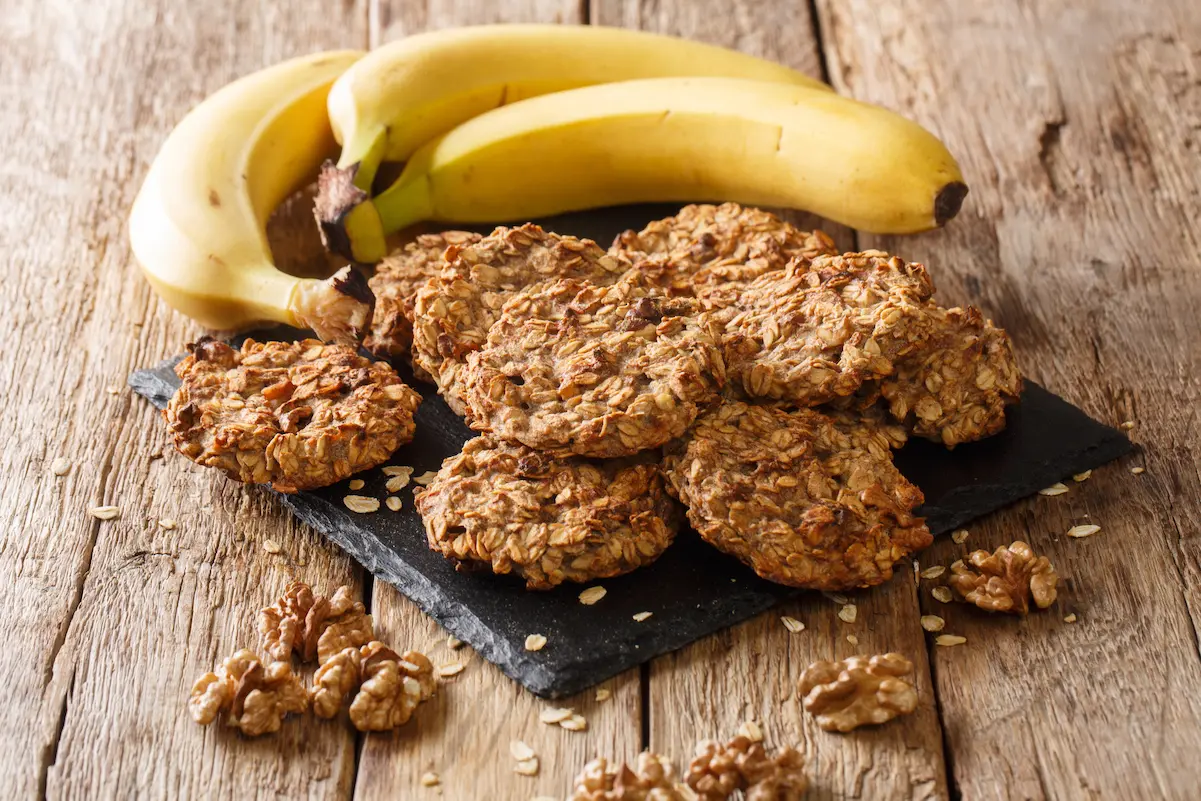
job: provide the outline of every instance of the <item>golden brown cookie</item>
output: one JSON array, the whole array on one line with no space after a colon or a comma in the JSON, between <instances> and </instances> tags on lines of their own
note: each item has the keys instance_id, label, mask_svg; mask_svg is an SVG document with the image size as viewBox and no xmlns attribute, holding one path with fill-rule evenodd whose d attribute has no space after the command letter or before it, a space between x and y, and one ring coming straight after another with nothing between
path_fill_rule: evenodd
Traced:
<instances>
[{"instance_id":1,"label":"golden brown cookie","mask_svg":"<svg viewBox=\"0 0 1201 801\"><path fill-rule=\"evenodd\" d=\"M463 382L472 427L533 448L603 458L622 456L657 447L684 432L700 412L716 400L725 379L719 330L693 299L659 296L636 275L608 287L573 279L540 284L513 297L491 329L485 347L469 356Z\"/></svg>"},{"instance_id":2,"label":"golden brown cookie","mask_svg":"<svg viewBox=\"0 0 1201 801\"><path fill-rule=\"evenodd\" d=\"M895 562L933 540L923 521L910 513L923 501L922 493L896 470L892 462L889 435L850 416L838 420L810 409L788 411L780 407L729 403L700 418L686 435L665 448L664 468L671 488L688 509L688 518L703 539L746 563L762 577L783 584L820 590L839 590L876 585L890 578Z\"/></svg>"},{"instance_id":3,"label":"golden brown cookie","mask_svg":"<svg viewBox=\"0 0 1201 801\"><path fill-rule=\"evenodd\" d=\"M653 456L628 460L595 460L560 458L482 436L466 443L461 453L446 460L436 478L416 496L416 506L424 521L430 548L469 567L477 564L499 574L514 573L524 578L529 589L547 589L565 581L580 582L619 575L654 561L672 542L679 522L675 504L667 495Z\"/></svg>"},{"instance_id":4,"label":"golden brown cookie","mask_svg":"<svg viewBox=\"0 0 1201 801\"><path fill-rule=\"evenodd\" d=\"M248 338L239 349L206 337L189 347L190 354L175 368L182 384L164 412L178 450L194 462L222 470L229 478L248 483L270 483L275 490L287 493L329 485L387 460L396 448L411 440L415 429L413 416L421 397L402 382L390 366L360 357L351 346L325 344L317 340L260 343Z\"/></svg>"}]
</instances>

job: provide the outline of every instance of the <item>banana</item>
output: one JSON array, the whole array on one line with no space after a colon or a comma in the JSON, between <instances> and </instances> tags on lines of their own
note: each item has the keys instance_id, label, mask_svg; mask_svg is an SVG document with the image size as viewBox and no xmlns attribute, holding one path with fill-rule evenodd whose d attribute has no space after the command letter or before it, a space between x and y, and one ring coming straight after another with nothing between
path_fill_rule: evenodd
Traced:
<instances>
[{"instance_id":1,"label":"banana","mask_svg":"<svg viewBox=\"0 0 1201 801\"><path fill-rule=\"evenodd\" d=\"M521 220L598 206L657 201L733 200L746 204L801 208L854 228L877 233L913 233L943 225L957 213L967 190L956 161L938 139L915 123L885 109L802 86L727 78L662 78L599 85L524 100L478 116L416 151L395 183L371 201L357 205L341 233L356 251L377 252L386 234L422 220L469 223Z\"/></svg>"},{"instance_id":2,"label":"banana","mask_svg":"<svg viewBox=\"0 0 1201 801\"><path fill-rule=\"evenodd\" d=\"M211 329L237 329L261 321L275 321L313 330L324 339L345 342L357 341L369 323L374 299L362 276L348 267L327 281L295 278L275 268L265 232L266 221L280 202L312 180L322 161L336 149L326 112L326 99L331 83L363 54L354 50L317 53L288 61L242 78L213 94L188 114L170 134L152 164L130 212L129 233L133 253L153 288L167 303Z\"/></svg>"},{"instance_id":3,"label":"banana","mask_svg":"<svg viewBox=\"0 0 1201 801\"><path fill-rule=\"evenodd\" d=\"M466 121L492 109L531 97L596 84L640 78L695 75L741 77L833 91L824 83L775 63L715 46L645 32L595 26L528 25L488 25L430 32L407 37L373 51L347 71L332 87L327 105L334 134L342 146L336 182L331 174L319 205L319 218L331 236L328 244L349 258L371 263L383 256L382 252L346 252L337 233L341 218L367 197L381 160L404 162L421 146Z\"/></svg>"}]
</instances>

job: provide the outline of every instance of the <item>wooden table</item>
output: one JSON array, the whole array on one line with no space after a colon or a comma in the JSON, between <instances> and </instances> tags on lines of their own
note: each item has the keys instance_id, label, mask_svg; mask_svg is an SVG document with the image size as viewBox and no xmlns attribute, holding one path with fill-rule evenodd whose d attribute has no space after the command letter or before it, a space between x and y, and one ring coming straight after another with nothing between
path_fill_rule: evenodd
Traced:
<instances>
[{"instance_id":1,"label":"wooden table","mask_svg":"<svg viewBox=\"0 0 1201 801\"><path fill-rule=\"evenodd\" d=\"M0 420L11 441L0 456L0 600L7 643L0 653L6 700L0 711L0 793L5 798L261 797L511 799L564 795L577 768L597 753L627 759L647 747L685 761L698 737L728 737L746 719L760 722L770 744L796 743L809 760L816 798L1198 798L1201 766L1201 582L1201 6L1193 0L817 0L815 4L740 0L342 0L168 2L7 0L0 14L0 240L5 244L4 322L18 334L0 356ZM903 240L836 231L845 246L880 247L929 264L945 300L978 304L1012 332L1027 374L1108 423L1131 422L1140 453L1055 497L1035 497L975 524L962 546L943 538L921 557L921 565L946 564L970 550L1025 539L1049 555L1067 581L1054 610L1015 620L938 604L904 564L888 586L856 594L858 622L842 623L832 602L815 594L606 682L612 699L597 704L591 691L568 701L590 721L584 734L538 724L541 702L472 654L467 669L395 735L359 737L346 725L294 719L279 735L252 740L190 722L182 706L193 679L240 646L255 643L254 614L295 577L325 588L347 582L363 593L387 639L449 660L444 633L409 602L289 516L266 493L237 486L170 453L159 415L123 386L128 371L179 351L200 329L158 301L131 261L124 220L147 165L166 133L190 106L231 79L281 59L319 49L373 45L427 28L473 23L533 20L630 26L721 43L825 77L842 92L900 110L937 132L960 159L972 190L962 214L947 230ZM904 721L842 737L819 731L794 698L797 675L811 660L886 650L905 651L917 662L921 707ZM938 613L967 645L939 649L919 627L919 615ZM513 774L508 742L522 738L543 758L536 779ZM102 523L85 513L98 503L121 506L121 519ZM1065 529L1090 520L1103 528L1090 539L1069 540ZM806 622L798 635L780 625L781 613ZM441 791L419 786L426 771L441 774ZM50 472L56 456L73 463L62 478Z\"/></svg>"}]
</instances>

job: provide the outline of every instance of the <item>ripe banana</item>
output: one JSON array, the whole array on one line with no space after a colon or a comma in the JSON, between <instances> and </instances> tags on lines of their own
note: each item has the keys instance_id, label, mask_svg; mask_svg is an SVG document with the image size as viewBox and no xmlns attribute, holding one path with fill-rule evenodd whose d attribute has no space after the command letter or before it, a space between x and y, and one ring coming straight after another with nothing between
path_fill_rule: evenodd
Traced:
<instances>
[{"instance_id":1,"label":"ripe banana","mask_svg":"<svg viewBox=\"0 0 1201 801\"><path fill-rule=\"evenodd\" d=\"M325 340L357 341L370 321L374 298L361 275L347 267L328 281L295 278L275 268L265 232L266 221L280 202L312 180L322 161L336 149L324 105L331 83L363 54L354 50L319 53L285 62L240 79L213 94L188 114L170 134L152 164L134 203L128 225L133 253L156 292L172 306L210 328L235 330L266 319L313 330Z\"/></svg>"},{"instance_id":2,"label":"ripe banana","mask_svg":"<svg viewBox=\"0 0 1201 801\"><path fill-rule=\"evenodd\" d=\"M347 216L343 234L357 252L378 252L385 235L423 219L467 223L519 220L597 206L656 201L732 200L748 204L801 208L852 227L878 233L910 233L941 226L957 213L967 190L955 160L939 140L917 124L882 108L801 86L728 78L662 78L599 85L524 100L478 116L417 150L394 185Z\"/></svg>"},{"instance_id":3,"label":"ripe banana","mask_svg":"<svg viewBox=\"0 0 1201 801\"><path fill-rule=\"evenodd\" d=\"M729 76L800 85L831 92L828 85L781 65L716 46L632 30L591 26L529 25L488 25L430 32L408 37L373 51L347 71L332 87L327 104L334 133L343 148L337 167L341 171L337 183L330 179L319 207L319 218L332 237L328 244L339 250L344 243L336 237L340 218L368 196L380 161L403 161L424 144L468 120L497 107L539 95L596 84L640 78L676 76ZM341 252L364 263L379 260L383 252Z\"/></svg>"}]
</instances>

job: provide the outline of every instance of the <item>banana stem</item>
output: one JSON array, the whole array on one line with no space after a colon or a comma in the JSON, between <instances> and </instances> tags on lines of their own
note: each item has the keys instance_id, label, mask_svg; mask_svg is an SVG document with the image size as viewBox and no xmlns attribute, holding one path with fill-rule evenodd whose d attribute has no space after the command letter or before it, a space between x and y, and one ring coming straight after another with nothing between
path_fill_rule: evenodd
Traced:
<instances>
[{"instance_id":1,"label":"banana stem","mask_svg":"<svg viewBox=\"0 0 1201 801\"><path fill-rule=\"evenodd\" d=\"M337 163L338 169L348 172L352 177L354 186L369 194L386 149L387 133L385 129L380 129L367 136L362 136L354 142L349 142L343 147Z\"/></svg>"},{"instance_id":2,"label":"banana stem","mask_svg":"<svg viewBox=\"0 0 1201 801\"><path fill-rule=\"evenodd\" d=\"M415 158L407 163L400 177L387 189L372 200L379 217L382 229L386 233L394 232L419 222L436 218L428 169L428 164L423 163L420 152Z\"/></svg>"}]
</instances>

